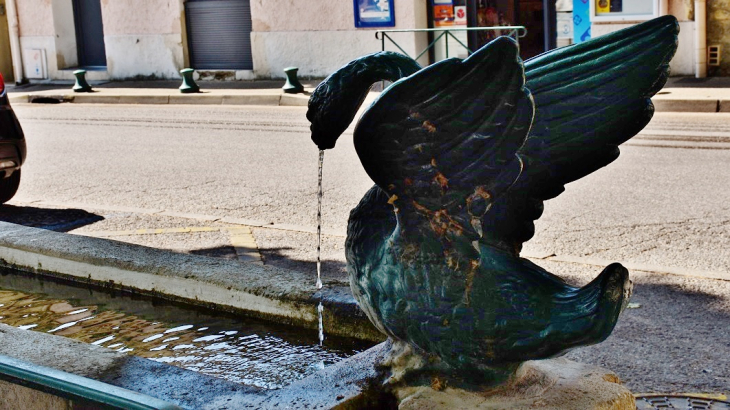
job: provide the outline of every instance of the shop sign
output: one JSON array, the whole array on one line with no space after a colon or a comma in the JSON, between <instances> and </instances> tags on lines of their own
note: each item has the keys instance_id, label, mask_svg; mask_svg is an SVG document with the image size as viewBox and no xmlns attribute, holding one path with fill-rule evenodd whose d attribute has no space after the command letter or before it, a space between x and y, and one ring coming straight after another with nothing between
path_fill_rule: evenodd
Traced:
<instances>
[{"instance_id":1,"label":"shop sign","mask_svg":"<svg viewBox=\"0 0 730 410\"><path fill-rule=\"evenodd\" d=\"M573 43L579 43L591 39L591 23L589 15L589 0L573 0Z\"/></svg>"},{"instance_id":2,"label":"shop sign","mask_svg":"<svg viewBox=\"0 0 730 410\"><path fill-rule=\"evenodd\" d=\"M592 21L634 21L647 20L658 16L658 0L632 0L628 1L622 0L590 0L591 12L590 16Z\"/></svg>"},{"instance_id":3,"label":"shop sign","mask_svg":"<svg viewBox=\"0 0 730 410\"><path fill-rule=\"evenodd\" d=\"M459 25L467 25L466 6L455 6L454 9L454 24Z\"/></svg>"},{"instance_id":4,"label":"shop sign","mask_svg":"<svg viewBox=\"0 0 730 410\"><path fill-rule=\"evenodd\" d=\"M452 0L433 0L433 19L434 27L453 26L455 23L454 8Z\"/></svg>"}]
</instances>

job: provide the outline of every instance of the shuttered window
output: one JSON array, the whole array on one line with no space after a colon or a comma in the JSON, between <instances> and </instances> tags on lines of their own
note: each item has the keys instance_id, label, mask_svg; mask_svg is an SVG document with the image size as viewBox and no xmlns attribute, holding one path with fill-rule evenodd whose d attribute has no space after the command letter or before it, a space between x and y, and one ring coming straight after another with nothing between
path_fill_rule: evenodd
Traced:
<instances>
[{"instance_id":1,"label":"shuttered window","mask_svg":"<svg viewBox=\"0 0 730 410\"><path fill-rule=\"evenodd\" d=\"M190 0L185 3L188 42L191 65L193 69L253 69L250 38L252 27L250 8L250 0Z\"/></svg>"}]
</instances>

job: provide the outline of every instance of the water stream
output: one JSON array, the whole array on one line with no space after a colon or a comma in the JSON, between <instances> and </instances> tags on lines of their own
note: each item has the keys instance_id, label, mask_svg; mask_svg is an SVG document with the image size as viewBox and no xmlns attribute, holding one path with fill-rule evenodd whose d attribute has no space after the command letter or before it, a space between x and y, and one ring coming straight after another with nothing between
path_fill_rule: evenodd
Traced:
<instances>
[{"instance_id":1,"label":"water stream","mask_svg":"<svg viewBox=\"0 0 730 410\"><path fill-rule=\"evenodd\" d=\"M11 326L63 336L196 371L235 382L270 389L281 388L318 370L368 348L371 344L351 339L331 337L322 345L309 331L253 319L240 317L142 297L75 286L6 272L0 275L0 322Z\"/></svg>"},{"instance_id":2,"label":"water stream","mask_svg":"<svg viewBox=\"0 0 730 410\"><path fill-rule=\"evenodd\" d=\"M322 178L323 170L323 162L324 150L319 150L318 175L318 192L317 199L318 197L317 220L317 260L316 264L317 268L317 280L316 285L318 290L322 288L321 273L321 242L322 220L322 210L323 188Z\"/></svg>"},{"instance_id":3,"label":"water stream","mask_svg":"<svg viewBox=\"0 0 730 410\"><path fill-rule=\"evenodd\" d=\"M322 215L323 183L322 185L323 164L324 150L319 150L318 171L318 192L317 199L318 197L317 220L317 259L316 263L317 269L317 278L316 285L317 289L322 289L321 270L321 249ZM323 307L321 299L317 308L319 332L318 331L320 347L322 345L324 340L323 317Z\"/></svg>"}]
</instances>

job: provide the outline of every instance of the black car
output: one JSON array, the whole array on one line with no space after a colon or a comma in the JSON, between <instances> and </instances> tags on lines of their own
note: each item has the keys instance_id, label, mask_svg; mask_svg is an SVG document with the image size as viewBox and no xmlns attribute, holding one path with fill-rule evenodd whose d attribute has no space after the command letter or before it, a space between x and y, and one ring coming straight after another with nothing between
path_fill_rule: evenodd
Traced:
<instances>
[{"instance_id":1,"label":"black car","mask_svg":"<svg viewBox=\"0 0 730 410\"><path fill-rule=\"evenodd\" d=\"M22 129L10 104L6 93L4 80L0 72L0 204L7 202L15 195L19 186L21 174L21 167L26 157L26 145Z\"/></svg>"}]
</instances>

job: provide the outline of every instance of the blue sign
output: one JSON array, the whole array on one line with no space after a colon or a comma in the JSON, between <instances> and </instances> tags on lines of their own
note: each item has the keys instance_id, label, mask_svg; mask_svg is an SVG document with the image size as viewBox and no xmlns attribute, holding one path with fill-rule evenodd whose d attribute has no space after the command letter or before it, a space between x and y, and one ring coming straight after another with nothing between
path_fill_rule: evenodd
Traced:
<instances>
[{"instance_id":1,"label":"blue sign","mask_svg":"<svg viewBox=\"0 0 730 410\"><path fill-rule=\"evenodd\" d=\"M573 0L573 8L574 38L573 43L580 43L590 39L591 37L591 24L589 16L589 2L594 0Z\"/></svg>"},{"instance_id":2,"label":"blue sign","mask_svg":"<svg viewBox=\"0 0 730 410\"><path fill-rule=\"evenodd\" d=\"M359 28L362 27L391 27L395 26L395 21L393 0L354 0L354 6L355 26Z\"/></svg>"}]
</instances>

